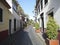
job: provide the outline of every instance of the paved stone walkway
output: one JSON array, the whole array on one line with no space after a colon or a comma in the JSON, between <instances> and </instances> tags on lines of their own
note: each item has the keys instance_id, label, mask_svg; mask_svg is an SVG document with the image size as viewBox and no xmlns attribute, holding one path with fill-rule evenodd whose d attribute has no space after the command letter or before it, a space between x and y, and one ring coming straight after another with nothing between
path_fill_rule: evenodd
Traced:
<instances>
[{"instance_id":1,"label":"paved stone walkway","mask_svg":"<svg viewBox=\"0 0 60 45\"><path fill-rule=\"evenodd\" d=\"M22 31L20 31L16 33L1 43L0 44L1 45L45 45L41 39L37 36L34 30L32 25L29 26Z\"/></svg>"}]
</instances>

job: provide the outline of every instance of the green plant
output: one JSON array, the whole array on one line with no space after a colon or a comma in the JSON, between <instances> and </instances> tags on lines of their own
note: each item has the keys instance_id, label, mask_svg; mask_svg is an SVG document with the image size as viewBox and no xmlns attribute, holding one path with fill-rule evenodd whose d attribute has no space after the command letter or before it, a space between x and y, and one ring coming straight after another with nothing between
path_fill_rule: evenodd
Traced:
<instances>
[{"instance_id":1,"label":"green plant","mask_svg":"<svg viewBox=\"0 0 60 45\"><path fill-rule=\"evenodd\" d=\"M34 27L38 30L39 29L39 25L36 21L36 23L34 23Z\"/></svg>"},{"instance_id":2,"label":"green plant","mask_svg":"<svg viewBox=\"0 0 60 45\"><path fill-rule=\"evenodd\" d=\"M57 33L58 35L57 29L58 31L58 26L54 20L50 15L49 18L49 19L47 23L47 29L46 33L49 39L57 39Z\"/></svg>"}]
</instances>

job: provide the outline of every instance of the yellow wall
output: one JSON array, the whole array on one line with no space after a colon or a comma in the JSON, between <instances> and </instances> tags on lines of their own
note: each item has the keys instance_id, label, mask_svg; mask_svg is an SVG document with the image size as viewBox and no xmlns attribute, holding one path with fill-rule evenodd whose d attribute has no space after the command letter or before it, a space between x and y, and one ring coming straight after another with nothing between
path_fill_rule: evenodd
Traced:
<instances>
[{"instance_id":1,"label":"yellow wall","mask_svg":"<svg viewBox=\"0 0 60 45\"><path fill-rule=\"evenodd\" d=\"M3 22L1 23L0 21L0 32L5 30L8 29L9 29L9 21L11 14L9 10L0 2L0 8L4 9L3 10Z\"/></svg>"}]
</instances>

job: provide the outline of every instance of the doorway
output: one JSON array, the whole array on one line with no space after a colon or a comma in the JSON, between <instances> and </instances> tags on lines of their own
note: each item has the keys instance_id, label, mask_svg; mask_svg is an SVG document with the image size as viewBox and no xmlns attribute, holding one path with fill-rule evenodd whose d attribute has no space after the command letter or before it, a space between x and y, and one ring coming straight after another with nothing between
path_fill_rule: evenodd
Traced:
<instances>
[{"instance_id":1,"label":"doorway","mask_svg":"<svg viewBox=\"0 0 60 45\"><path fill-rule=\"evenodd\" d=\"M42 32L44 32L44 20L43 13L39 16L41 16L42 25L41 23L42 27Z\"/></svg>"},{"instance_id":2,"label":"doorway","mask_svg":"<svg viewBox=\"0 0 60 45\"><path fill-rule=\"evenodd\" d=\"M16 19L14 19L14 31L16 31Z\"/></svg>"},{"instance_id":3,"label":"doorway","mask_svg":"<svg viewBox=\"0 0 60 45\"><path fill-rule=\"evenodd\" d=\"M9 23L9 35L11 35L11 24L12 20L10 18Z\"/></svg>"}]
</instances>

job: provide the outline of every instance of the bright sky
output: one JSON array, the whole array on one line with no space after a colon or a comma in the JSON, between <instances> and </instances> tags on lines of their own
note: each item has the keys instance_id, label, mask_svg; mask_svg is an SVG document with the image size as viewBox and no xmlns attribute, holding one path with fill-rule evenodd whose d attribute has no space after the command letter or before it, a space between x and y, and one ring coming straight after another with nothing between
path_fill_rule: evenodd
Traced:
<instances>
[{"instance_id":1,"label":"bright sky","mask_svg":"<svg viewBox=\"0 0 60 45\"><path fill-rule=\"evenodd\" d=\"M35 0L17 0L23 9L25 13L29 15L30 19L32 18L32 20L34 15L32 11L34 10L35 2Z\"/></svg>"}]
</instances>

